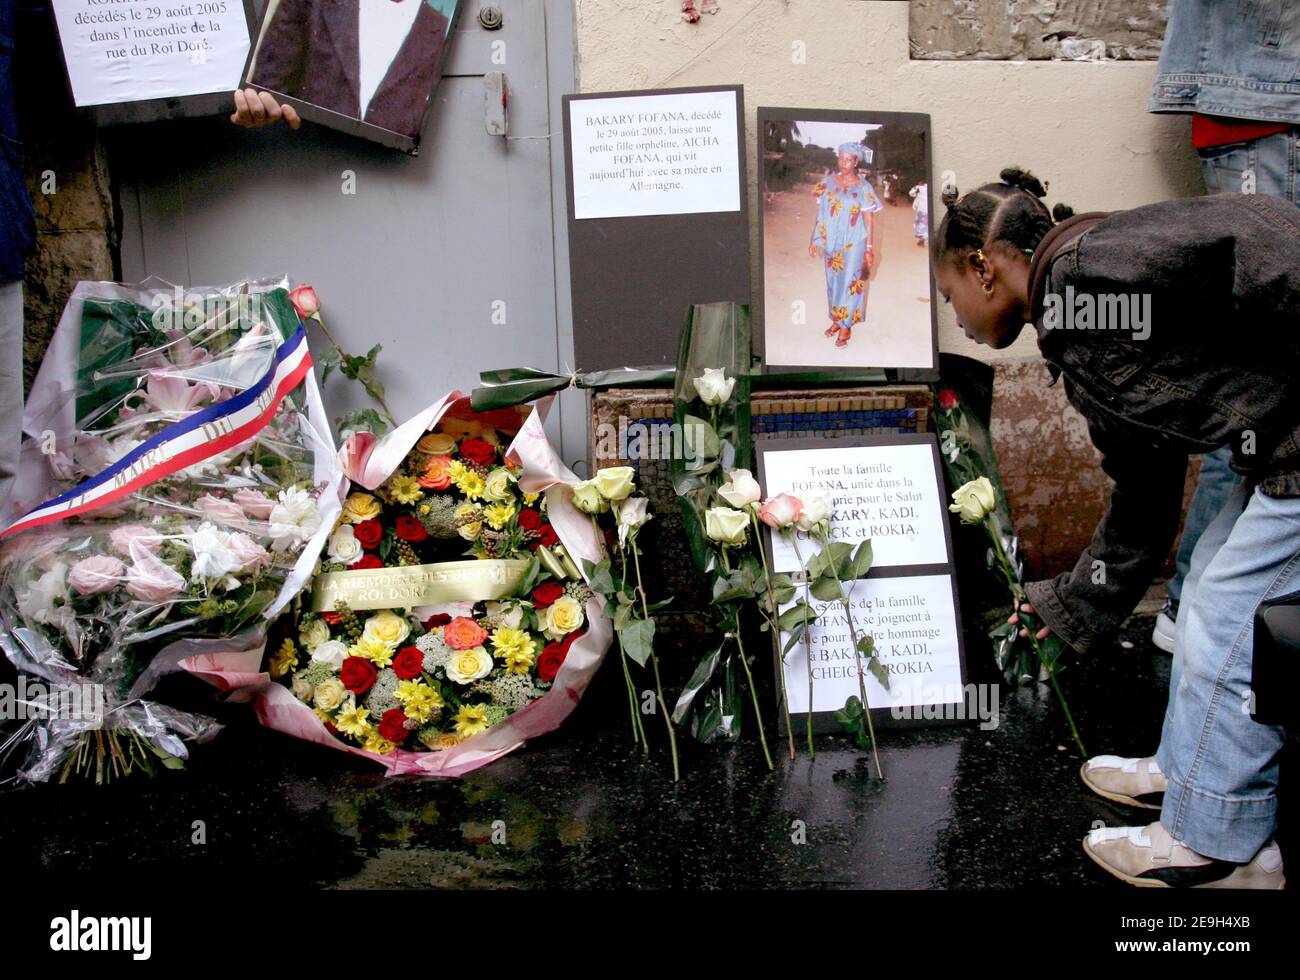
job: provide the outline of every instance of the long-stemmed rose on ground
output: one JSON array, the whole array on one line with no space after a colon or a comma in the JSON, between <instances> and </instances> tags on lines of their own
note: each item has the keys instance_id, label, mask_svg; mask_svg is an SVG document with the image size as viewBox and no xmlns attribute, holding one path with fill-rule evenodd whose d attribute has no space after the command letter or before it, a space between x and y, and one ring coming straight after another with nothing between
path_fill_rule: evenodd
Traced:
<instances>
[{"instance_id":1,"label":"long-stemmed rose on ground","mask_svg":"<svg viewBox=\"0 0 1300 980\"><path fill-rule=\"evenodd\" d=\"M654 650L655 620L651 614L669 603L672 598L650 603L641 573L639 533L651 518L648 498L637 494L632 467L616 466L600 469L593 478L576 484L573 489L575 507L589 515L602 546L602 560L597 563L586 562L586 570L594 590L605 596L607 613L613 620L621 655L634 739L648 752L649 744L641 718L640 702L628 662L632 661L642 668L650 665L654 678L658 713L663 717L669 742L674 781L680 780L680 769L675 733L664 694L658 659ZM618 562L614 563L605 551L605 538L598 517L608 513L614 517ZM635 579L635 585L629 589L629 570Z\"/></svg>"},{"instance_id":2,"label":"long-stemmed rose on ground","mask_svg":"<svg viewBox=\"0 0 1300 980\"><path fill-rule=\"evenodd\" d=\"M1010 627L1013 631L1019 626L1021 636L1029 640L1038 662L1046 672L1060 702L1077 748L1083 757L1087 755L1074 720L1056 675L1055 663L1060 654L1060 642L1052 634L1041 639L1037 635L1043 625L1023 608L1025 596L1019 563L1013 561L1008 551L996 512L997 497L995 489L987 477L981 476L964 484L952 493L952 503L948 510L958 514L963 524L982 525L990 538L994 563L1004 578L1013 598L1014 620Z\"/></svg>"}]
</instances>

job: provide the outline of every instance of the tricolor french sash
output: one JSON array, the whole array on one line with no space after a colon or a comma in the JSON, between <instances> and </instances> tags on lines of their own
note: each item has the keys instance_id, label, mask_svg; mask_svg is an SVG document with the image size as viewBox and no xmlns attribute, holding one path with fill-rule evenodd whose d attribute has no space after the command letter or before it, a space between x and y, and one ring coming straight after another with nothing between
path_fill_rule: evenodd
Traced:
<instances>
[{"instance_id":1,"label":"tricolor french sash","mask_svg":"<svg viewBox=\"0 0 1300 980\"><path fill-rule=\"evenodd\" d=\"M304 329L300 324L298 330L277 348L272 368L255 384L229 399L209 406L163 429L109 467L69 491L42 504L0 532L0 537L96 510L172 474L218 454L252 437L272 420L285 396L303 381L312 364Z\"/></svg>"}]
</instances>

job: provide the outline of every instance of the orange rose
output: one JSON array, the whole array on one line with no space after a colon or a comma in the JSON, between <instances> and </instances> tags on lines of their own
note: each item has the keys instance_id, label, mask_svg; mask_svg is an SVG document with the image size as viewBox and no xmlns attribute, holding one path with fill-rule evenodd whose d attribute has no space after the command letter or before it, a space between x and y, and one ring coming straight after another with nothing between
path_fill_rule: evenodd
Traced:
<instances>
[{"instance_id":1,"label":"orange rose","mask_svg":"<svg viewBox=\"0 0 1300 980\"><path fill-rule=\"evenodd\" d=\"M453 461L450 456L436 455L430 458L423 473L418 478L418 482L421 487L432 490L445 490L451 485L450 469Z\"/></svg>"},{"instance_id":2,"label":"orange rose","mask_svg":"<svg viewBox=\"0 0 1300 980\"><path fill-rule=\"evenodd\" d=\"M483 629L470 617L459 616L452 619L443 629L442 637L445 643L453 649L460 650L467 650L481 645L488 639L488 633Z\"/></svg>"}]
</instances>

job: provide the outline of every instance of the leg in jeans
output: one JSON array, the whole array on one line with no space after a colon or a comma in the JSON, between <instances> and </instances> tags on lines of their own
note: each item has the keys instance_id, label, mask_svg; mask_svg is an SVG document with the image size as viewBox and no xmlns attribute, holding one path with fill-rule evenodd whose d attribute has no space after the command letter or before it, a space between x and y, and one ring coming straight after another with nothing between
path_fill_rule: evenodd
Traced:
<instances>
[{"instance_id":1,"label":"leg in jeans","mask_svg":"<svg viewBox=\"0 0 1300 980\"><path fill-rule=\"evenodd\" d=\"M18 458L23 407L23 295L21 282L0 283L0 515L9 513L4 506L10 493Z\"/></svg>"},{"instance_id":2,"label":"leg in jeans","mask_svg":"<svg viewBox=\"0 0 1300 980\"><path fill-rule=\"evenodd\" d=\"M1176 559L1176 572L1167 585L1168 597L1175 608L1169 614L1174 617L1181 602L1193 552L1200 538L1223 508L1226 500L1242 478L1230 469L1231 446L1224 446L1203 456L1196 489L1189 506Z\"/></svg>"},{"instance_id":3,"label":"leg in jeans","mask_svg":"<svg viewBox=\"0 0 1300 980\"><path fill-rule=\"evenodd\" d=\"M1253 491L1243 511L1233 519L1244 490L1237 488L1196 549L1178 621L1178 646L1171 683L1171 696L1156 760L1168 781L1160 822L1171 835L1204 856L1239 863L1249 861L1273 834L1276 827L1278 758L1285 737L1282 728L1257 724L1248 712L1255 611L1260 602L1300 587L1300 499L1275 499Z\"/></svg>"}]
</instances>

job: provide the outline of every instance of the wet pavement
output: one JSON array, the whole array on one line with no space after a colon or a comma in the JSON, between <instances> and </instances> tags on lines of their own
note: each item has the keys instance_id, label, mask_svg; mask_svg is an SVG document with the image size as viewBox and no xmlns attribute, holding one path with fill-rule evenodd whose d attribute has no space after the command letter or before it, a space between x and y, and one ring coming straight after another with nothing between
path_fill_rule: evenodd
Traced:
<instances>
[{"instance_id":1,"label":"wet pavement","mask_svg":"<svg viewBox=\"0 0 1300 980\"><path fill-rule=\"evenodd\" d=\"M621 676L605 669L565 728L462 780L387 780L359 761L260 729L242 709L231 709L230 726L214 743L198 749L188 770L106 787L52 786L0 791L0 840L10 873L124 875L137 884L269 875L279 886L507 888L988 888L1051 887L1127 890L1100 873L1083 855L1079 842L1095 821L1119 825L1150 820L1091 795L1078 780L1079 759L1054 699L1043 685L1002 691L1000 725L989 732L972 725L880 733L885 782L873 779L866 756L839 737L820 737L817 758L778 756L776 773L768 773L754 737L733 746L683 745L683 781L673 786L664 752L643 760L629 743ZM1089 753L1144 754L1155 749L1164 705L1170 659L1149 645L1150 618L1134 618L1113 650L1071 666L1062 679ZM662 728L649 727L654 746L664 746ZM972 645L972 660L983 660L986 649ZM199 820L207 841L194 842Z\"/></svg>"}]
</instances>

